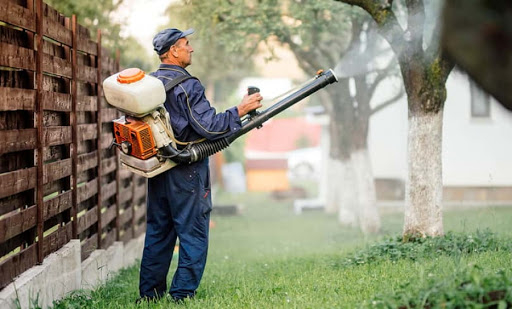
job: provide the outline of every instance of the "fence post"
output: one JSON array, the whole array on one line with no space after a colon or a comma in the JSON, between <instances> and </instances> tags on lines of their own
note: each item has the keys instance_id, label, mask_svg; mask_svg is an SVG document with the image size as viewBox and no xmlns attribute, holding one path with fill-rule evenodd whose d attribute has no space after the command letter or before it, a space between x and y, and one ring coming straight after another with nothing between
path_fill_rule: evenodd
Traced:
<instances>
[{"instance_id":1,"label":"fence post","mask_svg":"<svg viewBox=\"0 0 512 309\"><path fill-rule=\"evenodd\" d=\"M120 226L119 222L120 210L120 169L121 167L119 163L120 159L119 148L115 146L116 156L116 210L116 219L115 223L116 231L116 241L120 241ZM119 49L116 49L115 66L116 73L117 72L119 72L120 68L120 56Z\"/></svg>"},{"instance_id":2,"label":"fence post","mask_svg":"<svg viewBox=\"0 0 512 309\"><path fill-rule=\"evenodd\" d=\"M102 30L98 29L97 34L97 82L96 86L97 104L97 159L98 163L97 168L97 178L98 176L97 185L97 215L98 233L97 231L98 239L98 249L102 249L102 229L103 229L101 217L102 203L102 164L101 157L102 148L101 150L102 123L101 106L102 86L101 82L102 80L102 76L101 72L102 68L101 39L101 31Z\"/></svg>"},{"instance_id":3,"label":"fence post","mask_svg":"<svg viewBox=\"0 0 512 309\"><path fill-rule=\"evenodd\" d=\"M78 90L77 79L77 19L76 15L72 15L72 87L72 109L71 113L72 135L72 175L73 181L72 186L72 207L71 211L72 219L72 233L74 238L79 238L78 231L77 204L78 202L78 191L77 187L78 177L77 167L78 163L78 145L77 122L77 94Z\"/></svg>"},{"instance_id":4,"label":"fence post","mask_svg":"<svg viewBox=\"0 0 512 309\"><path fill-rule=\"evenodd\" d=\"M38 259L38 263L42 263L44 258L43 245L44 245L43 232L44 227L43 214L43 175L44 171L43 162L43 145L44 141L43 116L43 106L42 97L43 77L42 72L43 50L43 4L42 0L36 0L36 44L37 48L36 55L36 104L37 126L37 185L36 194L37 216Z\"/></svg>"}]
</instances>

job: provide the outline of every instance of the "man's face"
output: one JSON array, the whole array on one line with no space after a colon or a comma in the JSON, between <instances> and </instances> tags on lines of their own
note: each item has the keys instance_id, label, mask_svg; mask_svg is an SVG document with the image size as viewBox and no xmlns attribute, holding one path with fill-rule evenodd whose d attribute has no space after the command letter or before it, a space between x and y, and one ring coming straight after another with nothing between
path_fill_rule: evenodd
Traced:
<instances>
[{"instance_id":1,"label":"man's face","mask_svg":"<svg viewBox=\"0 0 512 309\"><path fill-rule=\"evenodd\" d=\"M192 56L191 55L194 50L190 44L188 39L185 36L184 38L180 38L176 43L175 45L176 51L178 55L177 59L181 64L183 68L184 68L191 64L192 60Z\"/></svg>"}]
</instances>

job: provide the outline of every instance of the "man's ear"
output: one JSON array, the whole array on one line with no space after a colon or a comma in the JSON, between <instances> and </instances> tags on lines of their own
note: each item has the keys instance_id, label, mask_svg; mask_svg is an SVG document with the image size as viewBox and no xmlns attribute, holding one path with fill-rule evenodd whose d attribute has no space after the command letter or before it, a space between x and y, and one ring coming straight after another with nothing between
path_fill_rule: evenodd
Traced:
<instances>
[{"instance_id":1,"label":"man's ear","mask_svg":"<svg viewBox=\"0 0 512 309\"><path fill-rule=\"evenodd\" d=\"M178 52L177 54L176 46L174 45L170 47L169 52L173 56L176 58L178 57Z\"/></svg>"}]
</instances>

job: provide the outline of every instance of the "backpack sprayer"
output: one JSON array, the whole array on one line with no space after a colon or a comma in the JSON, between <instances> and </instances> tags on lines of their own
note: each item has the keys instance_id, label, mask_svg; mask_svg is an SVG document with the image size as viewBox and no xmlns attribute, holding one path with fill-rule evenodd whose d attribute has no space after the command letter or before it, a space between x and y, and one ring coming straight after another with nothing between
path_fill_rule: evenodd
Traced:
<instances>
[{"instance_id":1,"label":"backpack sprayer","mask_svg":"<svg viewBox=\"0 0 512 309\"><path fill-rule=\"evenodd\" d=\"M337 77L331 69L325 72L321 70L310 80L306 82L297 89L293 89L278 97L284 97L262 112L252 111L242 119L242 127L237 133L224 138L188 144L185 148L178 150L177 143L170 124L170 117L163 104L166 98L166 92L184 80L174 79L165 85L158 78L145 74L141 69L131 68L115 74L104 80L103 87L106 99L109 103L127 115L113 121L114 131L114 138L112 145L120 148L120 164L135 173L148 178L155 176L179 164L187 164L201 160L228 147L234 140L255 128L260 128L264 122L324 87L337 81ZM256 87L250 87L249 94L259 91Z\"/></svg>"}]
</instances>

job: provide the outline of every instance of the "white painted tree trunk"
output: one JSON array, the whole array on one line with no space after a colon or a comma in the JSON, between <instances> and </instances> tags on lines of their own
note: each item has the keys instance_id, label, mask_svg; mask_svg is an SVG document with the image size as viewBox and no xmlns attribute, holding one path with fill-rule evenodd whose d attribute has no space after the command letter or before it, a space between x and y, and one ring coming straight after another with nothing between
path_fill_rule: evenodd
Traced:
<instances>
[{"instance_id":1,"label":"white painted tree trunk","mask_svg":"<svg viewBox=\"0 0 512 309\"><path fill-rule=\"evenodd\" d=\"M338 212L339 204L339 196L342 184L342 172L343 172L341 164L339 160L335 160L329 157L327 161L325 174L327 178L326 184L325 201L325 212L330 214L334 214Z\"/></svg>"},{"instance_id":2,"label":"white painted tree trunk","mask_svg":"<svg viewBox=\"0 0 512 309\"><path fill-rule=\"evenodd\" d=\"M352 159L349 160L339 161L341 173L340 174L340 185L338 188L338 194L339 198L338 203L338 220L340 224L347 226L355 227L358 226L358 211L357 213L358 201L357 182L356 175Z\"/></svg>"},{"instance_id":3,"label":"white painted tree trunk","mask_svg":"<svg viewBox=\"0 0 512 309\"><path fill-rule=\"evenodd\" d=\"M408 143L408 173L406 181L404 231L404 237L414 237L437 236L444 235L442 217L442 130L443 113L442 110L435 114L431 113L427 114L420 112L420 115L413 115L409 117Z\"/></svg>"},{"instance_id":4,"label":"white painted tree trunk","mask_svg":"<svg viewBox=\"0 0 512 309\"><path fill-rule=\"evenodd\" d=\"M381 224L376 201L376 194L375 183L370 160L368 149L360 149L352 153L352 160L355 170L357 192L358 196L358 214L359 224L362 231L364 234L377 233L380 231Z\"/></svg>"}]
</instances>

